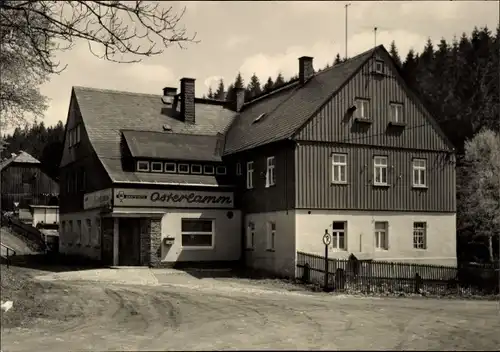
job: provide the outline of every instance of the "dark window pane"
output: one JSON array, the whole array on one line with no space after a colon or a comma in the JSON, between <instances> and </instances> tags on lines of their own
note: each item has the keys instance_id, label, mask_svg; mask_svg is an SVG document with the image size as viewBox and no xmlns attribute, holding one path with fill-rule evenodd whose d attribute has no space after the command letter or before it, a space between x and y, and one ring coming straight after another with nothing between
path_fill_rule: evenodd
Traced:
<instances>
[{"instance_id":1,"label":"dark window pane","mask_svg":"<svg viewBox=\"0 0 500 352\"><path fill-rule=\"evenodd\" d=\"M212 222L211 220L189 219L182 219L182 232L212 232Z\"/></svg>"},{"instance_id":2,"label":"dark window pane","mask_svg":"<svg viewBox=\"0 0 500 352\"><path fill-rule=\"evenodd\" d=\"M344 222L333 222L332 227L335 230L343 230L344 228Z\"/></svg>"},{"instance_id":3,"label":"dark window pane","mask_svg":"<svg viewBox=\"0 0 500 352\"><path fill-rule=\"evenodd\" d=\"M208 247L212 246L212 235L182 235L182 246L204 247Z\"/></svg>"}]
</instances>

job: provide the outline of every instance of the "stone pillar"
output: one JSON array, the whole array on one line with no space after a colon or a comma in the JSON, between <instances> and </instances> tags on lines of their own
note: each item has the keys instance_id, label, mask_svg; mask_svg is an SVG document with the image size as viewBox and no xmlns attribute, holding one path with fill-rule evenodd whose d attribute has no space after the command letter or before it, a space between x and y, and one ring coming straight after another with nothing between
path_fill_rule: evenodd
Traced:
<instances>
[{"instance_id":1,"label":"stone pillar","mask_svg":"<svg viewBox=\"0 0 500 352\"><path fill-rule=\"evenodd\" d=\"M156 267L160 265L161 261L161 219L156 219L141 219L141 229L140 233L141 245L141 265L148 266Z\"/></svg>"},{"instance_id":2,"label":"stone pillar","mask_svg":"<svg viewBox=\"0 0 500 352\"><path fill-rule=\"evenodd\" d=\"M101 228L102 236L101 241L102 251L102 255L101 260L104 265L113 265L113 218L102 218L101 224L102 230Z\"/></svg>"},{"instance_id":3,"label":"stone pillar","mask_svg":"<svg viewBox=\"0 0 500 352\"><path fill-rule=\"evenodd\" d=\"M118 267L119 263L119 219L117 218L113 218L113 265Z\"/></svg>"}]
</instances>

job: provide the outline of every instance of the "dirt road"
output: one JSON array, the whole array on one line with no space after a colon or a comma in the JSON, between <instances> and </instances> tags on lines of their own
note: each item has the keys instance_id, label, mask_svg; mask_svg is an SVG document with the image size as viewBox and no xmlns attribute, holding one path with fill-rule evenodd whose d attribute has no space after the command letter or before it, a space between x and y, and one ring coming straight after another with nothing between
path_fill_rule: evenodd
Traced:
<instances>
[{"instance_id":1,"label":"dirt road","mask_svg":"<svg viewBox=\"0 0 500 352\"><path fill-rule=\"evenodd\" d=\"M62 281L50 286L38 303L54 305L54 312L41 316L28 326L2 329L2 351L14 351L143 350L214 350L237 349L328 349L469 350L496 350L500 345L500 323L498 302L459 301L415 299L390 299L358 298L316 294L288 293L279 289L268 291L257 288L249 291L236 283L233 290L227 281L217 289L200 280L196 287L188 282L181 284L178 277L178 283L170 285L160 282L155 285L120 285L108 282ZM66 318L58 320L58 315Z\"/></svg>"}]
</instances>

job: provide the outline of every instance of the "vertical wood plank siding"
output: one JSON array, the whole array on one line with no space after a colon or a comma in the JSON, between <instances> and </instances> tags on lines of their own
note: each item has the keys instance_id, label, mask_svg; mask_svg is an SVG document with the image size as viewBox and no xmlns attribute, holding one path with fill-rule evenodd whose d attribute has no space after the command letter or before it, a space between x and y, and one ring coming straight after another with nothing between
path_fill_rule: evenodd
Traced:
<instances>
[{"instance_id":1,"label":"vertical wood plank siding","mask_svg":"<svg viewBox=\"0 0 500 352\"><path fill-rule=\"evenodd\" d=\"M351 143L393 147L401 147L432 150L445 150L449 149L445 142L426 117L420 105L411 99L398 79L395 69L385 59L385 75L382 77L371 74L376 59L371 59L341 90L335 97L322 108L319 112L296 136L296 140ZM356 98L369 98L369 116L374 122L370 125L361 126L354 121L354 116L348 116L347 111L354 103ZM405 128L399 131L387 127L390 120L390 102L403 103Z\"/></svg>"},{"instance_id":2,"label":"vertical wood plank siding","mask_svg":"<svg viewBox=\"0 0 500 352\"><path fill-rule=\"evenodd\" d=\"M387 148L376 148L369 146L342 146L323 143L300 143L296 150L296 164L301 166L296 168L296 208L328 209L381 210L435 212L454 212L456 208L455 177L455 168L453 155L449 160L446 153L441 152L400 150ZM347 185L332 184L332 170L331 153L347 153ZM373 186L373 156L388 156L388 168L387 172L389 187L383 187ZM412 158L423 158L427 160L427 189L416 189L412 187Z\"/></svg>"}]
</instances>

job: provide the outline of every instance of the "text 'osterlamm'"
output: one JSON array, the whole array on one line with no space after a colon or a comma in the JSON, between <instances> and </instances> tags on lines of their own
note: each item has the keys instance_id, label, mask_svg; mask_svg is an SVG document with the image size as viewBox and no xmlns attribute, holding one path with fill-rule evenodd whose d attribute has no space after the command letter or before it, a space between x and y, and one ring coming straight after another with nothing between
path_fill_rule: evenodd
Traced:
<instances>
[{"instance_id":1,"label":"text 'osterlamm'","mask_svg":"<svg viewBox=\"0 0 500 352\"><path fill-rule=\"evenodd\" d=\"M195 193L184 194L180 195L176 194L155 192L151 194L150 200L153 202L171 202L176 203L185 201L189 203L210 204L232 204L231 197L227 196L202 196Z\"/></svg>"}]
</instances>

